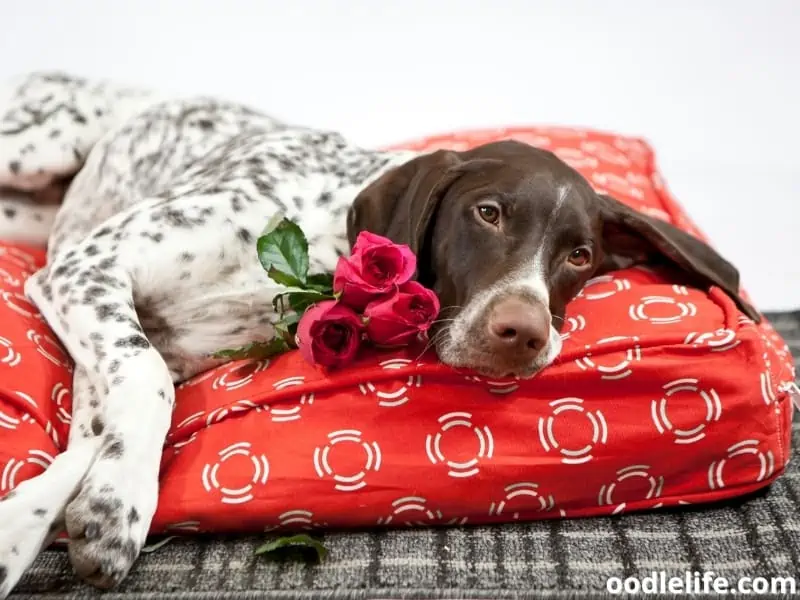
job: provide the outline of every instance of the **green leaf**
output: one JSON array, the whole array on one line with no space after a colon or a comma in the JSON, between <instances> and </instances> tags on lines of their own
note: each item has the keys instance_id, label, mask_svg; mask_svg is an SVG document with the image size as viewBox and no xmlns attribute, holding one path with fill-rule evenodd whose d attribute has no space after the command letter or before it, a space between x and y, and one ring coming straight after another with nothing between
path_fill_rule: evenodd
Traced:
<instances>
[{"instance_id":1,"label":"green leaf","mask_svg":"<svg viewBox=\"0 0 800 600\"><path fill-rule=\"evenodd\" d=\"M292 332L292 328L296 326L299 322L301 315L297 313L289 313L274 325L286 331Z\"/></svg>"},{"instance_id":2,"label":"green leaf","mask_svg":"<svg viewBox=\"0 0 800 600\"><path fill-rule=\"evenodd\" d=\"M152 544L142 547L141 552L146 553L150 553L154 552L164 546L168 543L177 538L179 536L168 536Z\"/></svg>"},{"instance_id":3,"label":"green leaf","mask_svg":"<svg viewBox=\"0 0 800 600\"><path fill-rule=\"evenodd\" d=\"M332 297L332 295L319 290L309 288L300 286L288 286L285 290L280 290L280 295L293 294L315 295L323 299Z\"/></svg>"},{"instance_id":4,"label":"green leaf","mask_svg":"<svg viewBox=\"0 0 800 600\"><path fill-rule=\"evenodd\" d=\"M273 327L276 333L285 340L288 335L289 331L288 327L281 321L273 323Z\"/></svg>"},{"instance_id":5,"label":"green leaf","mask_svg":"<svg viewBox=\"0 0 800 600\"><path fill-rule=\"evenodd\" d=\"M296 555L301 556L305 561L320 562L326 558L328 551L323 544L319 541L306 534L299 534L297 535L277 538L267 542L255 550L255 555L264 555L272 559L287 558Z\"/></svg>"},{"instance_id":6,"label":"green leaf","mask_svg":"<svg viewBox=\"0 0 800 600\"><path fill-rule=\"evenodd\" d=\"M275 310L281 314L285 313L290 309L301 312L310 305L320 301L333 298L332 296L316 290L306 289L299 287L290 287L281 292L273 298L273 306Z\"/></svg>"},{"instance_id":7,"label":"green leaf","mask_svg":"<svg viewBox=\"0 0 800 600\"><path fill-rule=\"evenodd\" d=\"M296 312L302 315L305 311L319 300L305 296L289 296L289 300L291 309Z\"/></svg>"},{"instance_id":8,"label":"green leaf","mask_svg":"<svg viewBox=\"0 0 800 600\"><path fill-rule=\"evenodd\" d=\"M294 293L288 295L288 300L291 307L297 313L301 314L312 305L317 303L323 300L332 299L332 297L317 293Z\"/></svg>"},{"instance_id":9,"label":"green leaf","mask_svg":"<svg viewBox=\"0 0 800 600\"><path fill-rule=\"evenodd\" d=\"M307 287L324 293L333 295L333 274L327 273L311 274L307 278Z\"/></svg>"},{"instance_id":10,"label":"green leaf","mask_svg":"<svg viewBox=\"0 0 800 600\"><path fill-rule=\"evenodd\" d=\"M270 218L262 232L262 236L266 235L273 231L285 218L285 215L281 210L274 215Z\"/></svg>"},{"instance_id":11,"label":"green leaf","mask_svg":"<svg viewBox=\"0 0 800 600\"><path fill-rule=\"evenodd\" d=\"M293 287L302 286L303 282L291 275L279 270L272 266L267 271L268 276L275 282L288 287Z\"/></svg>"},{"instance_id":12,"label":"green leaf","mask_svg":"<svg viewBox=\"0 0 800 600\"><path fill-rule=\"evenodd\" d=\"M258 239L257 244L257 249L259 260L270 277L277 276L274 280L283 285L301 286L305 284L309 267L308 242L300 227L287 219L283 218L273 229Z\"/></svg>"},{"instance_id":13,"label":"green leaf","mask_svg":"<svg viewBox=\"0 0 800 600\"><path fill-rule=\"evenodd\" d=\"M214 358L222 358L232 360L255 359L262 359L271 357L280 354L291 349L282 337L276 337L266 342L255 342L247 345L241 348L220 350L213 355Z\"/></svg>"},{"instance_id":14,"label":"green leaf","mask_svg":"<svg viewBox=\"0 0 800 600\"><path fill-rule=\"evenodd\" d=\"M298 323L301 315L296 313L288 313L280 320L273 324L276 333L284 339L289 347L294 348L296 347L295 338Z\"/></svg>"}]
</instances>

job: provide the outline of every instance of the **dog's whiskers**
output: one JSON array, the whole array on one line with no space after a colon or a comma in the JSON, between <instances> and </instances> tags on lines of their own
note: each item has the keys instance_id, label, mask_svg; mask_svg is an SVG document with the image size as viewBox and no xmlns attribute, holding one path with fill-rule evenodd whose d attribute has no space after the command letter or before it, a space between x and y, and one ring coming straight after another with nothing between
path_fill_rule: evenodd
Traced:
<instances>
[{"instance_id":1,"label":"dog's whiskers","mask_svg":"<svg viewBox=\"0 0 800 600\"><path fill-rule=\"evenodd\" d=\"M428 339L426 344L415 360L419 360L429 349L437 344L448 333L448 329L441 329Z\"/></svg>"},{"instance_id":2,"label":"dog's whiskers","mask_svg":"<svg viewBox=\"0 0 800 600\"><path fill-rule=\"evenodd\" d=\"M415 360L419 360L428 350L442 340L449 332L449 328L442 328L435 332L433 336L430 337L422 350ZM457 318L453 317L451 318L440 318L433 321L431 326L454 322ZM446 311L459 309L464 307L456 305L448 305L448 306L441 308L439 314L445 314Z\"/></svg>"},{"instance_id":3,"label":"dog's whiskers","mask_svg":"<svg viewBox=\"0 0 800 600\"><path fill-rule=\"evenodd\" d=\"M434 321L433 321L432 325L449 322L452 322L456 320L455 318L444 318L442 319L438 319Z\"/></svg>"}]
</instances>

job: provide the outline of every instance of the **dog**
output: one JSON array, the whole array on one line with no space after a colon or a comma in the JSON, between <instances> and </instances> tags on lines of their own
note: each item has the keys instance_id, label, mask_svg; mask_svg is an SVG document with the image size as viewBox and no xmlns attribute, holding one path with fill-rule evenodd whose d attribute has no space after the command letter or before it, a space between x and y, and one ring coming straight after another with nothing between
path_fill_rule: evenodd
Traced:
<instances>
[{"instance_id":1,"label":"dog","mask_svg":"<svg viewBox=\"0 0 800 600\"><path fill-rule=\"evenodd\" d=\"M561 350L560 328L567 303L591 276L656 257L678 267L697 285L722 287L748 316L757 320L759 314L739 296L738 271L709 246L664 222L639 214L612 198L597 194L581 175L550 153L516 141L495 142L462 152L442 150L427 154L363 149L336 133L294 126L235 103L205 97L164 99L143 93L126 95L65 75L32 75L15 101L21 104L50 101L61 106L37 122L39 143L47 144L59 118L68 121L59 136L81 151L60 151L49 172L25 172L31 156L19 156L6 174L17 175L22 190L44 189L67 176L72 179L47 234L48 263L27 281L26 292L74 359L72 423L67 448L43 474L24 482L0 501L0 597L6 596L41 550L63 531L67 532L69 557L77 575L98 588L112 588L125 578L144 544L157 503L159 463L174 404L174 385L223 362L214 352L273 338L272 299L283 289L267 277L256 256L255 242L266 223L279 213L296 222L308 236L311 271L330 272L364 229L408 245L418 255L418 280L436 291L443 307L433 335L436 353L445 364L493 375L532 376L552 362ZM101 116L91 108L101 103L110 97ZM14 219L25 213L17 202Z\"/></svg>"}]
</instances>

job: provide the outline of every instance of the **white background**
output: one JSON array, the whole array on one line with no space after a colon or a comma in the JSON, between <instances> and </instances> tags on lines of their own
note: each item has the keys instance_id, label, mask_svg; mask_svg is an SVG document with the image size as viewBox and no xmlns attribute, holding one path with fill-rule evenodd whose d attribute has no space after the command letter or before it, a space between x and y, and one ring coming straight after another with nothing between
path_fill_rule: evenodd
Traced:
<instances>
[{"instance_id":1,"label":"white background","mask_svg":"<svg viewBox=\"0 0 800 600\"><path fill-rule=\"evenodd\" d=\"M655 146L661 168L673 192L726 256L739 266L746 286L762 309L800 308L800 115L800 3L796 0L550 0L0 0L0 78L39 68L55 68L178 92L206 92L243 101L294 122L340 130L358 142L377 145L456 128L517 124L583 125L643 136Z\"/></svg>"}]
</instances>

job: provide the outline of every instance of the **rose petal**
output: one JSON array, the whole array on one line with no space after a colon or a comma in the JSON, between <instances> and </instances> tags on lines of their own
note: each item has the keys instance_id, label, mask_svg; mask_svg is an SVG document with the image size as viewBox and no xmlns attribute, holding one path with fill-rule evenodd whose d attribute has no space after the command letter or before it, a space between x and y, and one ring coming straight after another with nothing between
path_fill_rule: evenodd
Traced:
<instances>
[{"instance_id":1,"label":"rose petal","mask_svg":"<svg viewBox=\"0 0 800 600\"><path fill-rule=\"evenodd\" d=\"M352 249L352 254L362 253L364 249L377 246L393 245L393 242L387 238L365 230L359 233Z\"/></svg>"},{"instance_id":2,"label":"rose petal","mask_svg":"<svg viewBox=\"0 0 800 600\"><path fill-rule=\"evenodd\" d=\"M296 336L296 341L300 352L304 359L311 364L317 363L314 358L312 329L317 322L324 317L333 305L335 305L335 301L331 300L327 300L315 304L309 307L303 314L299 320Z\"/></svg>"},{"instance_id":3,"label":"rose petal","mask_svg":"<svg viewBox=\"0 0 800 600\"><path fill-rule=\"evenodd\" d=\"M397 279L397 284L406 284L413 276L417 267L417 258L408 245L398 245L397 247L403 257L404 263L403 268L399 271Z\"/></svg>"}]
</instances>

